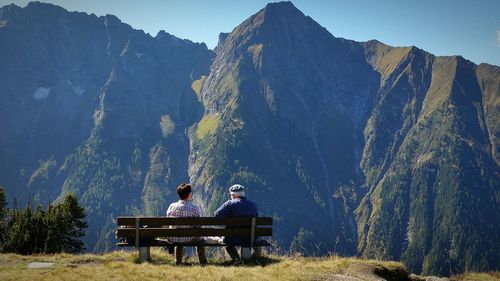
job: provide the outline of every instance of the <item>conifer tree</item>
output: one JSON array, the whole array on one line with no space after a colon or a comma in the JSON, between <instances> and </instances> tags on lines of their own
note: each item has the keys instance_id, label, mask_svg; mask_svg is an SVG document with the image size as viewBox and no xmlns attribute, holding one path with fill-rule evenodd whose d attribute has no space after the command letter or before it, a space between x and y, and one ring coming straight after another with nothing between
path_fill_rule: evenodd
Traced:
<instances>
[{"instance_id":1,"label":"conifer tree","mask_svg":"<svg viewBox=\"0 0 500 281\"><path fill-rule=\"evenodd\" d=\"M85 234L85 228L89 227L85 220L85 216L86 217L84 208L80 206L78 202L75 194L71 194L66 196L63 202L60 206L62 209L63 216L65 217L63 243L63 251L72 253L84 251L84 243L80 240Z\"/></svg>"},{"instance_id":2,"label":"conifer tree","mask_svg":"<svg viewBox=\"0 0 500 281\"><path fill-rule=\"evenodd\" d=\"M45 252L49 253L62 252L74 253L84 251L84 243L80 240L85 234L84 230L87 226L84 209L79 205L75 195L73 194L69 194L64 198L63 202L55 206L50 206L47 211L46 217L47 233L45 245Z\"/></svg>"},{"instance_id":3,"label":"conifer tree","mask_svg":"<svg viewBox=\"0 0 500 281\"><path fill-rule=\"evenodd\" d=\"M0 244L3 244L5 241L7 228L6 227L7 214L8 210L7 208L5 192L3 186L0 185Z\"/></svg>"},{"instance_id":4,"label":"conifer tree","mask_svg":"<svg viewBox=\"0 0 500 281\"><path fill-rule=\"evenodd\" d=\"M40 205L34 211L31 200L27 205L25 209L17 209L16 202L12 210L5 209L5 194L0 186L0 227L2 227L0 234L0 250L3 252L12 252L26 255L36 253L56 253L61 252L76 253L84 250L84 243L80 240L85 234L85 228L87 227L86 216L84 210L78 203L76 195L72 194L66 196L61 203L54 205L49 205L45 212Z\"/></svg>"},{"instance_id":5,"label":"conifer tree","mask_svg":"<svg viewBox=\"0 0 500 281\"><path fill-rule=\"evenodd\" d=\"M32 236L34 232L33 228L32 219L32 207L31 202L28 202L28 205L25 209L21 210L14 208L11 213L11 217L8 224L7 238L5 242L2 246L2 251L7 252L13 252L21 254L31 254L33 246Z\"/></svg>"},{"instance_id":6,"label":"conifer tree","mask_svg":"<svg viewBox=\"0 0 500 281\"><path fill-rule=\"evenodd\" d=\"M45 248L45 242L47 235L47 226L45 223L45 213L42 209L42 206L38 205L33 216L33 226L34 230L33 239L33 245L32 252L35 253L43 253Z\"/></svg>"}]
</instances>

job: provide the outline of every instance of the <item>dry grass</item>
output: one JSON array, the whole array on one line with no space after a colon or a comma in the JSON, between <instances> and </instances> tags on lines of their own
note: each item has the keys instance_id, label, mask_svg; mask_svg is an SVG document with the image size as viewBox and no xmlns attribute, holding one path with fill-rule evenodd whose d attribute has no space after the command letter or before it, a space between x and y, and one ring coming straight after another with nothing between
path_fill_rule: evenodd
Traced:
<instances>
[{"instance_id":1,"label":"dry grass","mask_svg":"<svg viewBox=\"0 0 500 281\"><path fill-rule=\"evenodd\" d=\"M430 113L438 108L446 101L448 100L451 94L456 70L457 66L457 59L454 57L440 57L435 60L433 65L433 69L432 73L431 84L427 94L424 100L422 110L419 118L426 118Z\"/></svg>"},{"instance_id":2,"label":"dry grass","mask_svg":"<svg viewBox=\"0 0 500 281\"><path fill-rule=\"evenodd\" d=\"M500 281L500 272L491 272L489 273L468 273L451 277L450 279L453 281Z\"/></svg>"},{"instance_id":3,"label":"dry grass","mask_svg":"<svg viewBox=\"0 0 500 281\"><path fill-rule=\"evenodd\" d=\"M209 265L204 267L197 264L196 258L189 258L185 266L175 266L174 257L157 249L152 251L153 260L149 263L136 264L137 254L133 252L114 252L102 255L75 255L61 254L55 255L23 256L11 254L0 255L0 280L30 281L39 280L76 280L80 281L95 280L158 280L167 278L173 280L318 280L327 279L328 275L335 273L342 274L353 262L374 263L381 265L389 269L394 268L404 269L400 263L361 260L352 258L340 258L336 257L316 258L272 256L259 259L251 260L245 263L233 264L221 258L209 260ZM55 262L54 267L41 269L28 269L27 265L32 262Z\"/></svg>"},{"instance_id":4,"label":"dry grass","mask_svg":"<svg viewBox=\"0 0 500 281\"><path fill-rule=\"evenodd\" d=\"M192 89L195 93L199 101L201 101L201 90L204 83L207 77L208 76L201 76L201 78L197 80L193 81L192 85L191 86Z\"/></svg>"},{"instance_id":5,"label":"dry grass","mask_svg":"<svg viewBox=\"0 0 500 281\"><path fill-rule=\"evenodd\" d=\"M184 266L176 266L174 257L158 249L153 249L151 262L141 264L137 263L137 252L119 251L113 252L102 255L72 255L68 254L24 256L12 254L0 254L0 280L5 281L13 280L17 281L56 280L80 281L99 280L138 280L142 281L153 280L201 280L205 281L216 280L331 280L332 274L343 274L350 270L349 266L354 263L358 264L374 265L384 270L383 276L393 280L400 280L401 273L406 273L404 266L400 263L337 257L309 258L294 256L271 256L234 264L220 257L209 259L209 266L200 266L195 258L189 257ZM500 273L469 273L452 277L452 281L484 281L489 280L500 281ZM28 269L27 265L32 262L54 262L54 267L41 269Z\"/></svg>"},{"instance_id":6,"label":"dry grass","mask_svg":"<svg viewBox=\"0 0 500 281\"><path fill-rule=\"evenodd\" d=\"M386 80L407 57L411 51L411 47L392 47L382 44L377 44L374 51L376 55L371 62L373 66L377 71L381 73L381 77L382 81Z\"/></svg>"}]
</instances>

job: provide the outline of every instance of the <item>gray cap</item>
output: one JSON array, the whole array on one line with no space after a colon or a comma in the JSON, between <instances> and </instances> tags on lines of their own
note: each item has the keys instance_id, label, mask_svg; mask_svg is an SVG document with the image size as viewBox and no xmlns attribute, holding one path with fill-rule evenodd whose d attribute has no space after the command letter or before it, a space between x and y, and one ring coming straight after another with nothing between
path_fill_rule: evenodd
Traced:
<instances>
[{"instance_id":1,"label":"gray cap","mask_svg":"<svg viewBox=\"0 0 500 281\"><path fill-rule=\"evenodd\" d=\"M229 189L229 192L241 192L245 190L245 187L241 185L237 184L234 184L236 185L232 185Z\"/></svg>"}]
</instances>

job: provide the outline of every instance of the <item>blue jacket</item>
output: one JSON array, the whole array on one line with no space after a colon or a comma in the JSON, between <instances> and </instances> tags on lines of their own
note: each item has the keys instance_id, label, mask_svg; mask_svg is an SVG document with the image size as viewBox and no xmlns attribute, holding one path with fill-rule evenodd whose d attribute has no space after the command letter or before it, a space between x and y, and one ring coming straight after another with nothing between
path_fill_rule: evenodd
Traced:
<instances>
[{"instance_id":1,"label":"blue jacket","mask_svg":"<svg viewBox=\"0 0 500 281\"><path fill-rule=\"evenodd\" d=\"M243 197L242 198L238 198L227 201L214 212L214 216L218 218L237 217L258 217L258 209L256 203ZM250 239L241 237L225 237L224 242L230 245L246 244L250 244Z\"/></svg>"}]
</instances>

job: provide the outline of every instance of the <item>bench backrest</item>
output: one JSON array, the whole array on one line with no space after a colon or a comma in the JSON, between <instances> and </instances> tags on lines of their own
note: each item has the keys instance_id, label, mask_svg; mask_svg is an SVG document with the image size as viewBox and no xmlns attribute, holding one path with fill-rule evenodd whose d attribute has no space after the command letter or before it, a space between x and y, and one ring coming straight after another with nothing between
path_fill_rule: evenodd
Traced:
<instances>
[{"instance_id":1,"label":"bench backrest","mask_svg":"<svg viewBox=\"0 0 500 281\"><path fill-rule=\"evenodd\" d=\"M225 218L203 217L188 217L180 218L158 217L117 217L118 228L115 236L125 238L129 241L135 241L135 245L138 246L141 239L153 239L159 237L180 237L203 236L247 237L250 237L252 245L256 236L272 236L272 225L273 221L272 217L239 217ZM168 226L191 226L187 228L168 228Z\"/></svg>"}]
</instances>

